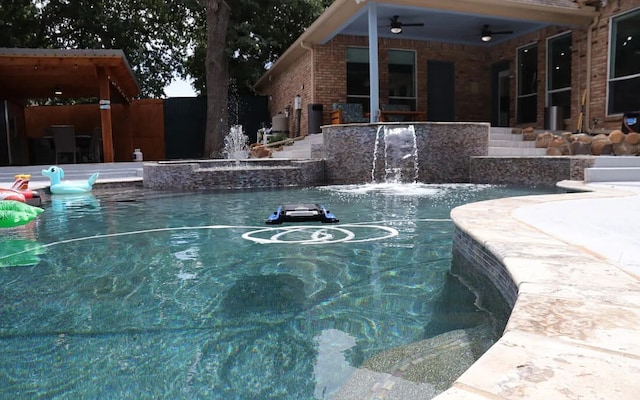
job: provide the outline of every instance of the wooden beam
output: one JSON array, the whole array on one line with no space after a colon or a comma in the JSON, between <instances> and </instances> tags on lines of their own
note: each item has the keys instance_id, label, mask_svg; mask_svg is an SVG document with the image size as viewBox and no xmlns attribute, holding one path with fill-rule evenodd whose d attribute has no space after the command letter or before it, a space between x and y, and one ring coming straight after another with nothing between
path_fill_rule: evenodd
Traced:
<instances>
[{"instance_id":1,"label":"wooden beam","mask_svg":"<svg viewBox=\"0 0 640 400\"><path fill-rule=\"evenodd\" d=\"M112 133L111 104L110 87L108 74L104 67L97 67L97 75L99 86L99 103L101 120L102 140L104 162L114 162L113 134Z\"/></svg>"}]
</instances>

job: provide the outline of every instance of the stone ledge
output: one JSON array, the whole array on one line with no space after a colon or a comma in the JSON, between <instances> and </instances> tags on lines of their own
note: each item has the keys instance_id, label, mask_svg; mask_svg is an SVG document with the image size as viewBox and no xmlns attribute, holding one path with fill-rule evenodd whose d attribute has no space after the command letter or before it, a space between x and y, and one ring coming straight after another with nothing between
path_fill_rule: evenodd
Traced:
<instances>
[{"instance_id":1,"label":"stone ledge","mask_svg":"<svg viewBox=\"0 0 640 400\"><path fill-rule=\"evenodd\" d=\"M597 398L634 399L640 391L640 382L635 378L640 372L640 335L636 334L640 321L640 281L619 266L584 248L565 242L518 219L515 215L519 208L556 201L602 199L631 193L606 188L594 192L589 192L504 199L468 204L454 209L451 214L456 228L475 240L476 251L467 250L466 254L480 254L482 249L488 250L502 265L518 288L517 297L503 336L446 391L435 398L439 400ZM582 184L564 184L574 190L591 190ZM504 286L505 282L496 282L498 287Z\"/></svg>"}]
</instances>

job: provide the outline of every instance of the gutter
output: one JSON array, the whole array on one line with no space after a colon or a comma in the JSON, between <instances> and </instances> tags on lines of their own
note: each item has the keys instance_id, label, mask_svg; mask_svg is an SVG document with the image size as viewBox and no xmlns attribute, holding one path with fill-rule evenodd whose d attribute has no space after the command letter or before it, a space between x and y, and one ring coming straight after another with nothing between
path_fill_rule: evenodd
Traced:
<instances>
[{"instance_id":1,"label":"gutter","mask_svg":"<svg viewBox=\"0 0 640 400\"><path fill-rule=\"evenodd\" d=\"M586 86L585 88L586 92L584 110L584 121L589 129L591 124L590 119L590 104L591 82L592 52L592 32L597 26L601 18L601 14L599 13L595 18L594 16L593 22L589 25L587 33L587 56L586 71L587 69Z\"/></svg>"},{"instance_id":2,"label":"gutter","mask_svg":"<svg viewBox=\"0 0 640 400\"><path fill-rule=\"evenodd\" d=\"M301 41L300 44L302 48L308 50L310 53L311 58L310 62L311 72L311 88L310 88L312 96L311 103L315 103L316 92L315 91L315 65L314 58L315 56L313 47L309 46L303 41Z\"/></svg>"}]
</instances>

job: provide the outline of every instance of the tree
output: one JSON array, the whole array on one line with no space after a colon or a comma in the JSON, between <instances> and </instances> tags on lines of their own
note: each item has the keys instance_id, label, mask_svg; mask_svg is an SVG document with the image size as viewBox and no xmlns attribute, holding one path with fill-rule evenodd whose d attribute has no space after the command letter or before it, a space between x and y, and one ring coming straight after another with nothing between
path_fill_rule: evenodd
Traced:
<instances>
[{"instance_id":1,"label":"tree","mask_svg":"<svg viewBox=\"0 0 640 400\"><path fill-rule=\"evenodd\" d=\"M222 150L223 136L227 129L229 82L234 82L236 91L240 94L251 93L253 84L266 70L304 31L333 0L236 0L232 3L228 3L223 0L206 0L206 40L196 39L196 48L187 64L187 69L194 78L196 88L202 92L205 86L208 99L204 154L214 157L219 156ZM203 80L201 65L205 64L206 68ZM202 43L206 43L206 51L202 50ZM206 63L199 61L205 55Z\"/></svg>"},{"instance_id":2,"label":"tree","mask_svg":"<svg viewBox=\"0 0 640 400\"><path fill-rule=\"evenodd\" d=\"M225 50L227 31L229 21L230 9L227 3L223 0L206 0L207 44L206 60L207 104L207 115L204 154L215 158L222 149L223 133L227 126L228 81L229 83L227 54Z\"/></svg>"},{"instance_id":3,"label":"tree","mask_svg":"<svg viewBox=\"0 0 640 400\"><path fill-rule=\"evenodd\" d=\"M173 78L176 71L182 72L191 36L185 33L192 29L196 0L169 0L165 1L149 0L2 0L0 11L0 47L123 49L138 81L142 97L160 97L164 95L164 88Z\"/></svg>"}]
</instances>

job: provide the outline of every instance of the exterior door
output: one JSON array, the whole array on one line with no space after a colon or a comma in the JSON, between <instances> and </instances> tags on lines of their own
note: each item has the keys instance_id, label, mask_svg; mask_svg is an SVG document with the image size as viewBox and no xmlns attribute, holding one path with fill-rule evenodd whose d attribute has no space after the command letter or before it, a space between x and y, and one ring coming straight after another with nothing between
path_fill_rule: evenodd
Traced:
<instances>
[{"instance_id":1,"label":"exterior door","mask_svg":"<svg viewBox=\"0 0 640 400\"><path fill-rule=\"evenodd\" d=\"M427 120L432 121L451 122L455 120L455 87L454 62L436 61L428 61L427 66Z\"/></svg>"},{"instance_id":2,"label":"exterior door","mask_svg":"<svg viewBox=\"0 0 640 400\"><path fill-rule=\"evenodd\" d=\"M493 64L491 68L491 77L492 87L491 92L491 125L499 127L508 127L510 118L510 77L510 66L509 61L503 61L498 63Z\"/></svg>"}]
</instances>

